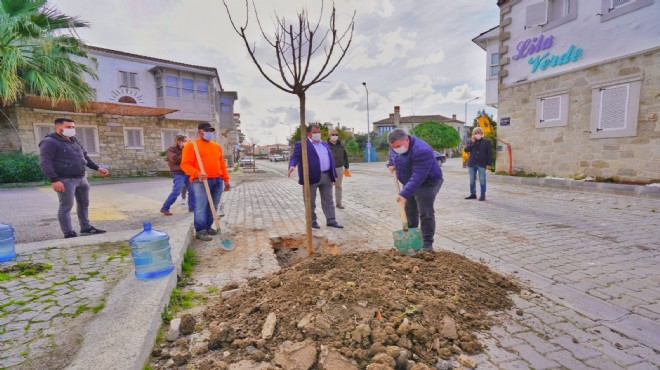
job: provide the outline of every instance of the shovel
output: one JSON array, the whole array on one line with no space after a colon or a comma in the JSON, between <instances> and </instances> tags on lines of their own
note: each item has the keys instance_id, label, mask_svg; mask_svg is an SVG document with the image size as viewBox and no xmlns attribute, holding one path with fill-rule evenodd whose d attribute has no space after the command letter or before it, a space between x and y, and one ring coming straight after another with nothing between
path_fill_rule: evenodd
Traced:
<instances>
[{"instance_id":1,"label":"shovel","mask_svg":"<svg viewBox=\"0 0 660 370\"><path fill-rule=\"evenodd\" d=\"M222 250L226 251L230 251L234 249L234 245L232 241L228 239L222 239L221 230L213 200L208 183L207 179L202 180L205 189L208 202L212 215L216 229L218 233L218 237L220 238L220 242L214 238L217 247ZM195 139L190 141L192 141L197 160L201 173L205 174L205 172L197 144Z\"/></svg>"},{"instance_id":2,"label":"shovel","mask_svg":"<svg viewBox=\"0 0 660 370\"><path fill-rule=\"evenodd\" d=\"M414 255L422 249L423 243L420 230L419 228L409 228L405 209L403 204L397 202L399 206L399 210L402 223L402 230L393 231L394 244L396 249L401 253L410 256ZM396 172L394 172L394 177L395 187L398 195L400 192L400 187Z\"/></svg>"}]
</instances>

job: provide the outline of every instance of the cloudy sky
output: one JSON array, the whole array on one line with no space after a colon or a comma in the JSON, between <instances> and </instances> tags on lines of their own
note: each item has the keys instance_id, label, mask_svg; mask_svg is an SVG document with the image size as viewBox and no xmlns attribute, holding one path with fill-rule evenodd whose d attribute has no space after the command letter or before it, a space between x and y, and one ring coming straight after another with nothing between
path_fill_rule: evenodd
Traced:
<instances>
[{"instance_id":1,"label":"cloudy sky","mask_svg":"<svg viewBox=\"0 0 660 370\"><path fill-rule=\"evenodd\" d=\"M362 82L366 82L369 93L369 114L371 122L386 118L398 104L403 116L432 114L455 115L463 121L465 102L476 97L481 98L468 104L468 122L482 108L496 116L495 110L483 104L485 88L486 53L470 40L498 23L499 11L495 0L336 0L337 28L343 33L355 11L355 26L352 43L343 61L325 81L310 88L307 94L307 121L331 122L354 128L358 132L367 132L367 95ZM80 37L91 45L186 63L218 68L223 89L239 93L235 111L241 113L241 129L247 136L259 139L261 144L285 141L289 134L289 122L294 130L299 121L299 102L296 96L281 91L265 80L250 59L245 46L231 26L227 12L221 0L120 0L100 1L78 0L55 0L50 2L65 14L78 16L91 23L91 28L79 30ZM297 22L295 15L305 7L313 23L317 23L320 12L319 0L256 0L258 14L266 35L273 36L275 16ZM247 33L266 71L279 82L278 74L267 65L273 65L273 51L260 34L254 13L250 13ZM235 23L244 24L246 17L245 0L226 0ZM321 26L327 28L332 1L326 0ZM314 71L318 71L318 64L313 64Z\"/></svg>"}]
</instances>

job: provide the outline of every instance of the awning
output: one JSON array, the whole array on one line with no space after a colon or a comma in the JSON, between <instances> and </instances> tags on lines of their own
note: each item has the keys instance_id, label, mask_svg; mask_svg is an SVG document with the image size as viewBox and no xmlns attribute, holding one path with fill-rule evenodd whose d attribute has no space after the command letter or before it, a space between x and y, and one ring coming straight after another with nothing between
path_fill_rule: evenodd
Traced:
<instances>
[{"instance_id":1,"label":"awning","mask_svg":"<svg viewBox=\"0 0 660 370\"><path fill-rule=\"evenodd\" d=\"M89 102L78 110L75 108L74 104L67 100L63 100L53 104L52 100L48 98L30 95L26 95L21 102L20 106L39 109L55 111L106 114L130 116L157 117L162 116L178 111L177 109L166 108L162 107L152 107L129 104L102 102Z\"/></svg>"}]
</instances>

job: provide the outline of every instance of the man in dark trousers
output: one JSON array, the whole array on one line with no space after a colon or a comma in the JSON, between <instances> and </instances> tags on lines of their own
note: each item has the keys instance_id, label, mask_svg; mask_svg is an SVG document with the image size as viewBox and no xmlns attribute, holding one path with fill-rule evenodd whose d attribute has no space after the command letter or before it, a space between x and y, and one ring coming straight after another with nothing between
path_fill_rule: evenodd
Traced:
<instances>
[{"instance_id":1,"label":"man in dark trousers","mask_svg":"<svg viewBox=\"0 0 660 370\"><path fill-rule=\"evenodd\" d=\"M90 225L88 215L90 186L86 179L86 167L97 171L105 177L109 174L108 169L100 168L90 159L79 141L75 138L75 124L73 120L66 118L58 118L54 120L55 132L49 134L39 143L40 155L40 167L44 174L52 183L52 187L57 193L59 201L58 220L65 239L78 236L72 227L70 212L75 198L77 206L77 213L80 229L80 235L85 236L105 233L106 231L98 229Z\"/></svg>"},{"instance_id":2,"label":"man in dark trousers","mask_svg":"<svg viewBox=\"0 0 660 370\"><path fill-rule=\"evenodd\" d=\"M435 221L434 202L437 194L443 182L443 175L430 145L416 137L410 136L400 129L394 129L388 135L388 141L390 145L390 153L387 165L391 172L396 171L397 178L404 186L396 198L396 202L404 204L409 227L414 228L420 226L423 240L423 252L433 252L433 247L435 228Z\"/></svg>"},{"instance_id":3,"label":"man in dark trousers","mask_svg":"<svg viewBox=\"0 0 660 370\"><path fill-rule=\"evenodd\" d=\"M331 151L334 160L337 177L334 185L335 189L335 200L336 208L344 209L342 202L342 184L345 171L349 169L349 165L348 156L343 143L339 140L339 136L337 130L329 130L329 135L327 143Z\"/></svg>"},{"instance_id":4,"label":"man in dark trousers","mask_svg":"<svg viewBox=\"0 0 660 370\"><path fill-rule=\"evenodd\" d=\"M336 221L332 190L337 177L334 160L330 149L327 143L321 140L320 126L311 123L307 128L307 151L309 171L310 193L310 198L312 213L312 228L320 229L315 212L316 189L320 191L322 209L325 216L327 226L338 228L344 227ZM302 145L300 141L295 144L289 163L288 177L298 166L299 184L304 185L302 162Z\"/></svg>"},{"instance_id":5,"label":"man in dark trousers","mask_svg":"<svg viewBox=\"0 0 660 370\"><path fill-rule=\"evenodd\" d=\"M480 193L479 201L484 201L486 198L486 170L490 169L492 161L492 146L491 142L483 137L483 131L479 126L473 130L471 138L464 149L469 155L467 162L467 167L469 172L470 184L470 195L464 199L477 199L476 192L476 176L479 175Z\"/></svg>"}]
</instances>

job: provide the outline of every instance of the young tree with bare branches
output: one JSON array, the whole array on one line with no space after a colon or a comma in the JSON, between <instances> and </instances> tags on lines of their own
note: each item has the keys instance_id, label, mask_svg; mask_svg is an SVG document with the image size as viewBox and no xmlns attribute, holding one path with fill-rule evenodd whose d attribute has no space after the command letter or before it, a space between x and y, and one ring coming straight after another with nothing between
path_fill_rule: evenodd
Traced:
<instances>
[{"instance_id":1,"label":"young tree with bare branches","mask_svg":"<svg viewBox=\"0 0 660 370\"><path fill-rule=\"evenodd\" d=\"M321 24L324 11L324 1L321 0L321 10L316 24L310 23L308 11L304 9L297 14L297 24L289 24L284 17L276 16L274 34L269 37L261 24L254 0L252 6L257 24L261 34L274 53L273 59L266 61L258 61L256 45L248 39L246 32L250 15L250 1L245 0L246 17L242 26L238 26L233 18L226 1L222 0L233 28L243 41L252 60L263 77L280 90L297 96L300 103L300 127L302 133L306 126L305 122L306 93L309 88L325 80L339 65L345 56L352 41L355 17L355 11L343 33L338 31L336 23L336 10L333 2L327 29L322 29ZM311 213L309 174L307 151L307 140L301 139L305 210L306 218L307 249L308 255L312 253ZM316 55L320 50L324 51L322 56Z\"/></svg>"}]
</instances>

